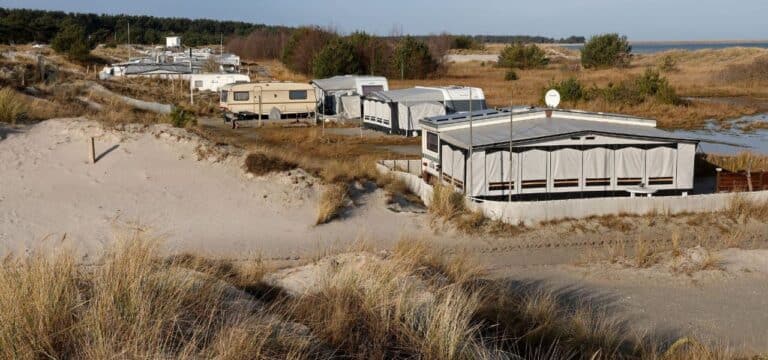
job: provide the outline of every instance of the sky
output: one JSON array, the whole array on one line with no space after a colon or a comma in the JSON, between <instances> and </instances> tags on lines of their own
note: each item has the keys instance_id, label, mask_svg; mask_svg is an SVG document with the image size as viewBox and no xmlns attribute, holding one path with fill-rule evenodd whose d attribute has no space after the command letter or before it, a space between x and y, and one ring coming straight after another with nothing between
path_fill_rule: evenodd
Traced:
<instances>
[{"instance_id":1,"label":"sky","mask_svg":"<svg viewBox=\"0 0 768 360\"><path fill-rule=\"evenodd\" d=\"M381 35L391 34L395 28L401 33L421 35L445 32L456 34L537 35L551 37L583 36L616 31L635 41L686 40L747 40L768 39L768 27L765 20L768 13L768 0L495 0L336 0L234 0L218 1L126 0L116 1L94 0L0 0L0 7L41 9L96 13L119 13L165 17L207 18L291 26L304 25L317 25L334 28L345 33L361 30Z\"/></svg>"}]
</instances>

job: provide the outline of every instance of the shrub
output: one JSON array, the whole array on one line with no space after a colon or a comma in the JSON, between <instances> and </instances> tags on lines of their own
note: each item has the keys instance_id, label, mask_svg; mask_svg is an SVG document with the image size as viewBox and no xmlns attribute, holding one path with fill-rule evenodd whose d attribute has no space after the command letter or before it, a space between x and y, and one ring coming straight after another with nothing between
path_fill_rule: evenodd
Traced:
<instances>
[{"instance_id":1,"label":"shrub","mask_svg":"<svg viewBox=\"0 0 768 360\"><path fill-rule=\"evenodd\" d=\"M314 57L312 65L312 73L314 77L323 78L337 75L356 74L360 72L360 60L357 56L356 50L354 46L345 40L341 39L335 39L329 43Z\"/></svg>"},{"instance_id":2,"label":"shrub","mask_svg":"<svg viewBox=\"0 0 768 360\"><path fill-rule=\"evenodd\" d=\"M189 126L193 126L197 124L196 116L191 112L180 107L174 107L172 111L168 116L169 118L169 122L175 127L181 128Z\"/></svg>"},{"instance_id":3,"label":"shrub","mask_svg":"<svg viewBox=\"0 0 768 360\"><path fill-rule=\"evenodd\" d=\"M619 66L627 66L631 59L631 47L628 42L626 36L621 36L615 33L592 36L589 41L585 44L581 54L581 60L583 68L601 68Z\"/></svg>"},{"instance_id":4,"label":"shrub","mask_svg":"<svg viewBox=\"0 0 768 360\"><path fill-rule=\"evenodd\" d=\"M451 42L450 47L452 49L475 50L481 49L484 47L482 43L477 42L473 37L465 35L458 36L454 36Z\"/></svg>"},{"instance_id":5,"label":"shrub","mask_svg":"<svg viewBox=\"0 0 768 360\"><path fill-rule=\"evenodd\" d=\"M274 172L287 171L297 168L298 164L275 157L268 156L262 153L251 153L246 157L244 166L246 171L257 176L263 175Z\"/></svg>"},{"instance_id":6,"label":"shrub","mask_svg":"<svg viewBox=\"0 0 768 360\"><path fill-rule=\"evenodd\" d=\"M364 32L354 32L345 39L355 48L356 56L359 62L359 68L361 74L379 75L388 74L393 51L392 44L378 37L372 36Z\"/></svg>"},{"instance_id":7,"label":"shrub","mask_svg":"<svg viewBox=\"0 0 768 360\"><path fill-rule=\"evenodd\" d=\"M561 100L565 102L576 102L583 99L585 95L584 89L580 81L574 77L572 77L559 82L550 81L549 87L544 90L554 89L558 91L561 96Z\"/></svg>"},{"instance_id":8,"label":"shrub","mask_svg":"<svg viewBox=\"0 0 768 360\"><path fill-rule=\"evenodd\" d=\"M682 104L682 101L676 93L674 89L670 86L666 78L661 76L659 72L649 68L645 72L644 74L635 80L635 87L640 96L646 97L651 96L656 97L659 102L672 105L677 105Z\"/></svg>"},{"instance_id":9,"label":"shrub","mask_svg":"<svg viewBox=\"0 0 768 360\"><path fill-rule=\"evenodd\" d=\"M499 56L498 65L504 67L526 69L540 68L546 66L549 61L544 52L541 48L535 45L527 45L516 43L505 48Z\"/></svg>"},{"instance_id":10,"label":"shrub","mask_svg":"<svg viewBox=\"0 0 768 360\"><path fill-rule=\"evenodd\" d=\"M400 40L395 49L392 61L392 71L397 72L401 79L422 79L435 72L438 68L438 64L433 58L428 47L425 43L410 36L406 36Z\"/></svg>"},{"instance_id":11,"label":"shrub","mask_svg":"<svg viewBox=\"0 0 768 360\"><path fill-rule=\"evenodd\" d=\"M677 71L677 60L671 55L667 54L660 59L658 65L659 70L663 72L672 72Z\"/></svg>"},{"instance_id":12,"label":"shrub","mask_svg":"<svg viewBox=\"0 0 768 360\"><path fill-rule=\"evenodd\" d=\"M505 80L510 81L515 81L519 79L518 75L517 74L514 70L511 69L507 71L505 75Z\"/></svg>"},{"instance_id":13,"label":"shrub","mask_svg":"<svg viewBox=\"0 0 768 360\"><path fill-rule=\"evenodd\" d=\"M0 91L0 122L4 122L14 124L22 118L26 112L26 109L19 96L12 88L2 88Z\"/></svg>"},{"instance_id":14,"label":"shrub","mask_svg":"<svg viewBox=\"0 0 768 360\"><path fill-rule=\"evenodd\" d=\"M628 105L636 105L645 101L645 98L631 82L623 82L618 84L610 84L599 92L603 99L610 103L618 103Z\"/></svg>"},{"instance_id":15,"label":"shrub","mask_svg":"<svg viewBox=\"0 0 768 360\"><path fill-rule=\"evenodd\" d=\"M730 65L720 72L719 76L721 81L728 82L763 82L768 81L768 56L760 56L750 63L744 64L734 64Z\"/></svg>"}]
</instances>

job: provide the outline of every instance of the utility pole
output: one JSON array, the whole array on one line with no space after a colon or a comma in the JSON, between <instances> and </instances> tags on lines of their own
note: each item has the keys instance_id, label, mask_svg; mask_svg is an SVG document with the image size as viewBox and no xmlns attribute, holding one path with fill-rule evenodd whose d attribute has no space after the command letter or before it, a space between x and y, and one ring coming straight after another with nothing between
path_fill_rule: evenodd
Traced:
<instances>
[{"instance_id":1,"label":"utility pole","mask_svg":"<svg viewBox=\"0 0 768 360\"><path fill-rule=\"evenodd\" d=\"M473 126L472 103L472 89L473 88L469 87L469 135L470 139L469 150L469 159L468 163L469 175L467 179L467 183L465 187L465 193L471 196L472 182L472 171L473 141ZM466 176L466 170L465 173Z\"/></svg>"},{"instance_id":2,"label":"utility pole","mask_svg":"<svg viewBox=\"0 0 768 360\"><path fill-rule=\"evenodd\" d=\"M130 22L128 21L127 29L127 33L128 51L128 61L130 61L131 57L131 45L130 26Z\"/></svg>"},{"instance_id":3,"label":"utility pole","mask_svg":"<svg viewBox=\"0 0 768 360\"><path fill-rule=\"evenodd\" d=\"M514 186L514 182L516 180L512 178L512 168L513 160L512 162L513 150L513 112L514 106L512 101L510 104L510 126L509 131L510 129L509 160L509 168L507 172L509 177L509 188L508 201L510 202L512 201L512 197Z\"/></svg>"}]
</instances>

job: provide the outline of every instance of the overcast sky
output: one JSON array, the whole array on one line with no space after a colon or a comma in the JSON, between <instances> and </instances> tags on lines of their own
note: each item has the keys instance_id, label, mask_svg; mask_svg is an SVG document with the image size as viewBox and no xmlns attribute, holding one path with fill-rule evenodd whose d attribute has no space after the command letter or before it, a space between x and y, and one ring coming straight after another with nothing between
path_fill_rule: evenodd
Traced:
<instances>
[{"instance_id":1,"label":"overcast sky","mask_svg":"<svg viewBox=\"0 0 768 360\"><path fill-rule=\"evenodd\" d=\"M626 34L632 40L705 40L768 39L768 0L521 0L379 0L375 1L355 0L233 0L219 1L123 0L119 1L97 0L0 0L0 7L48 9L80 12L137 14L167 17L210 18L292 26L310 24L333 27L345 33L360 29L377 34L390 34L396 27L409 34L427 34L445 32L459 34L516 34L561 37L611 32Z\"/></svg>"}]
</instances>

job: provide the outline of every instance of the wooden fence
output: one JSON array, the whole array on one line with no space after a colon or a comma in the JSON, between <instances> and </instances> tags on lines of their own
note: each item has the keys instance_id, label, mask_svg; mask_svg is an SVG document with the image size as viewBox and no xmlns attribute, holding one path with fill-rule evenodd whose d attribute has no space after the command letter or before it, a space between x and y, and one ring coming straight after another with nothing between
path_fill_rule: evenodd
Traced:
<instances>
[{"instance_id":1,"label":"wooden fence","mask_svg":"<svg viewBox=\"0 0 768 360\"><path fill-rule=\"evenodd\" d=\"M768 172L753 172L749 173L745 172L739 172L737 173L725 171L721 171L717 173L716 192L733 192L756 191L768 190Z\"/></svg>"}]
</instances>

